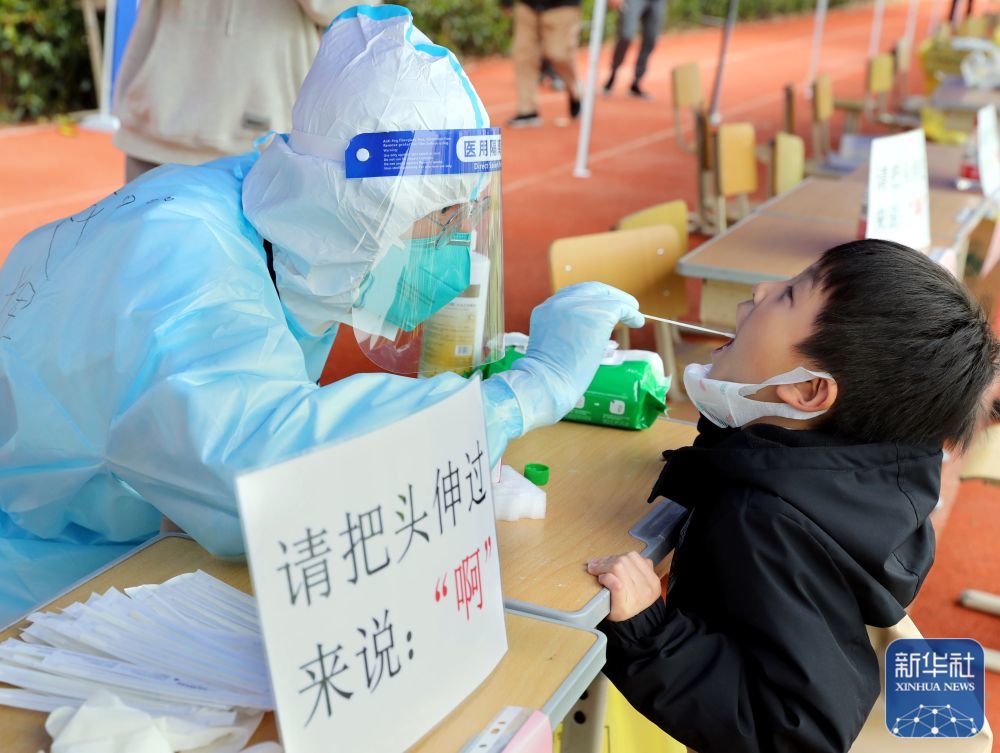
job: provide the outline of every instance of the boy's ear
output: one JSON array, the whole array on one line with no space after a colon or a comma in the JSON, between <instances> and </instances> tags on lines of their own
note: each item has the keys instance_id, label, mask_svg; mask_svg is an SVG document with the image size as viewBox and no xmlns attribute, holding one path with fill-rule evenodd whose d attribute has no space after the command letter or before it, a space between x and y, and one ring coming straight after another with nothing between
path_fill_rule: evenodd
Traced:
<instances>
[{"instance_id":1,"label":"boy's ear","mask_svg":"<svg viewBox=\"0 0 1000 753\"><path fill-rule=\"evenodd\" d=\"M776 389L777 396L785 403L803 412L814 412L828 410L836 400L838 392L836 380L817 377L809 381L792 384L778 385Z\"/></svg>"}]
</instances>

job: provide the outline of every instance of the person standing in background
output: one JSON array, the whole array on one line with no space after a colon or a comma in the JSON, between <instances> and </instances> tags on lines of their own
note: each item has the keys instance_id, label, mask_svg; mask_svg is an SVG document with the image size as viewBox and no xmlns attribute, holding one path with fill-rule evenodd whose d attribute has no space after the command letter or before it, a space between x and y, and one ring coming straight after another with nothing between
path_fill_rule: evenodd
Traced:
<instances>
[{"instance_id":1,"label":"person standing in background","mask_svg":"<svg viewBox=\"0 0 1000 753\"><path fill-rule=\"evenodd\" d=\"M569 113L571 120L578 117L580 109L580 92L575 70L575 54L578 47L581 21L580 0L501 0L503 7L508 10L513 6L514 37L512 50L517 92L517 111L515 117L508 121L510 127L538 126L542 122L538 109L537 90L539 72L543 54L555 72L565 83L569 99Z\"/></svg>"},{"instance_id":2,"label":"person standing in background","mask_svg":"<svg viewBox=\"0 0 1000 753\"><path fill-rule=\"evenodd\" d=\"M112 142L126 154L126 182L163 163L198 164L249 150L254 139L271 130L285 132L291 127L291 107L318 49L322 32L336 16L354 4L378 5L380 1L338 0L143 0L120 67L114 98L114 112L122 123Z\"/></svg>"},{"instance_id":3,"label":"person standing in background","mask_svg":"<svg viewBox=\"0 0 1000 753\"><path fill-rule=\"evenodd\" d=\"M650 95L640 87L640 83L647 70L649 57L656 44L658 36L662 27L667 4L667 0L609 0L609 6L619 11L617 30L617 41L614 51L610 75L604 87L604 94L610 94L618 71L633 40L636 36L641 22L642 32L642 39L636 62L633 82L630 88L630 95L646 100L652 99Z\"/></svg>"}]
</instances>

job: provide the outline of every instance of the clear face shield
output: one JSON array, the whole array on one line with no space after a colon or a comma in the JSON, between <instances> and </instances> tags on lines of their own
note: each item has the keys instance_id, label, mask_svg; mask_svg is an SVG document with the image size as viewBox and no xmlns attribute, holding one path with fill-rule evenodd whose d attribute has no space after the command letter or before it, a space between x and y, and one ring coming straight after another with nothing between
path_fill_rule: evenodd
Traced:
<instances>
[{"instance_id":1,"label":"clear face shield","mask_svg":"<svg viewBox=\"0 0 1000 753\"><path fill-rule=\"evenodd\" d=\"M439 131L416 131L360 134L350 141L345 161L348 181L376 181L365 188L379 191L378 218L379 250L374 264L357 289L351 313L351 324L361 350L376 364L395 373L428 376L445 371L466 372L503 356L502 224L500 178L501 149L499 128Z\"/></svg>"}]
</instances>

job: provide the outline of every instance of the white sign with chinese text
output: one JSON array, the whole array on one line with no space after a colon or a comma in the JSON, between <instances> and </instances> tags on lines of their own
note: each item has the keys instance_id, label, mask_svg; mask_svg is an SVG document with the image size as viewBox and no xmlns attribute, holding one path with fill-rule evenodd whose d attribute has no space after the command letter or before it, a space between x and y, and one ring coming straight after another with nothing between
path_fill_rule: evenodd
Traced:
<instances>
[{"instance_id":1,"label":"white sign with chinese text","mask_svg":"<svg viewBox=\"0 0 1000 753\"><path fill-rule=\"evenodd\" d=\"M287 753L334 751L398 752L407 749L465 699L493 670L507 649L486 435L478 378L441 402L382 429L240 477L237 490L251 573L256 594L283 744Z\"/></svg>"},{"instance_id":2,"label":"white sign with chinese text","mask_svg":"<svg viewBox=\"0 0 1000 753\"><path fill-rule=\"evenodd\" d=\"M998 127L996 109L994 105L988 105L980 109L977 114L977 159L981 186L984 196L991 197L1000 189L1000 135L998 135Z\"/></svg>"},{"instance_id":3,"label":"white sign with chinese text","mask_svg":"<svg viewBox=\"0 0 1000 753\"><path fill-rule=\"evenodd\" d=\"M866 237L894 241L924 251L930 246L929 192L926 147L923 131L918 129L895 135L877 138L872 141L870 156L866 227Z\"/></svg>"}]
</instances>

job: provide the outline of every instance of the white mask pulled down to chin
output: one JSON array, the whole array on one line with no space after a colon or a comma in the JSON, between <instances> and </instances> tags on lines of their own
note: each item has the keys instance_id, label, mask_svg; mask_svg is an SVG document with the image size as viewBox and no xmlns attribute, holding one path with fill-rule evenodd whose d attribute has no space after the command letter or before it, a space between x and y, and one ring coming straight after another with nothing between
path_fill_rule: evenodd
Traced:
<instances>
[{"instance_id":1,"label":"white mask pulled down to chin","mask_svg":"<svg viewBox=\"0 0 1000 753\"><path fill-rule=\"evenodd\" d=\"M778 375L758 384L751 384L711 379L707 376L712 364L691 364L684 370L684 383L685 391L699 412L719 427L739 428L758 419L768 417L780 417L792 419L810 419L823 414L826 410L810 412L802 411L784 402L765 402L748 397L769 386L806 382L814 378L834 379L827 372L815 372L803 367Z\"/></svg>"}]
</instances>

